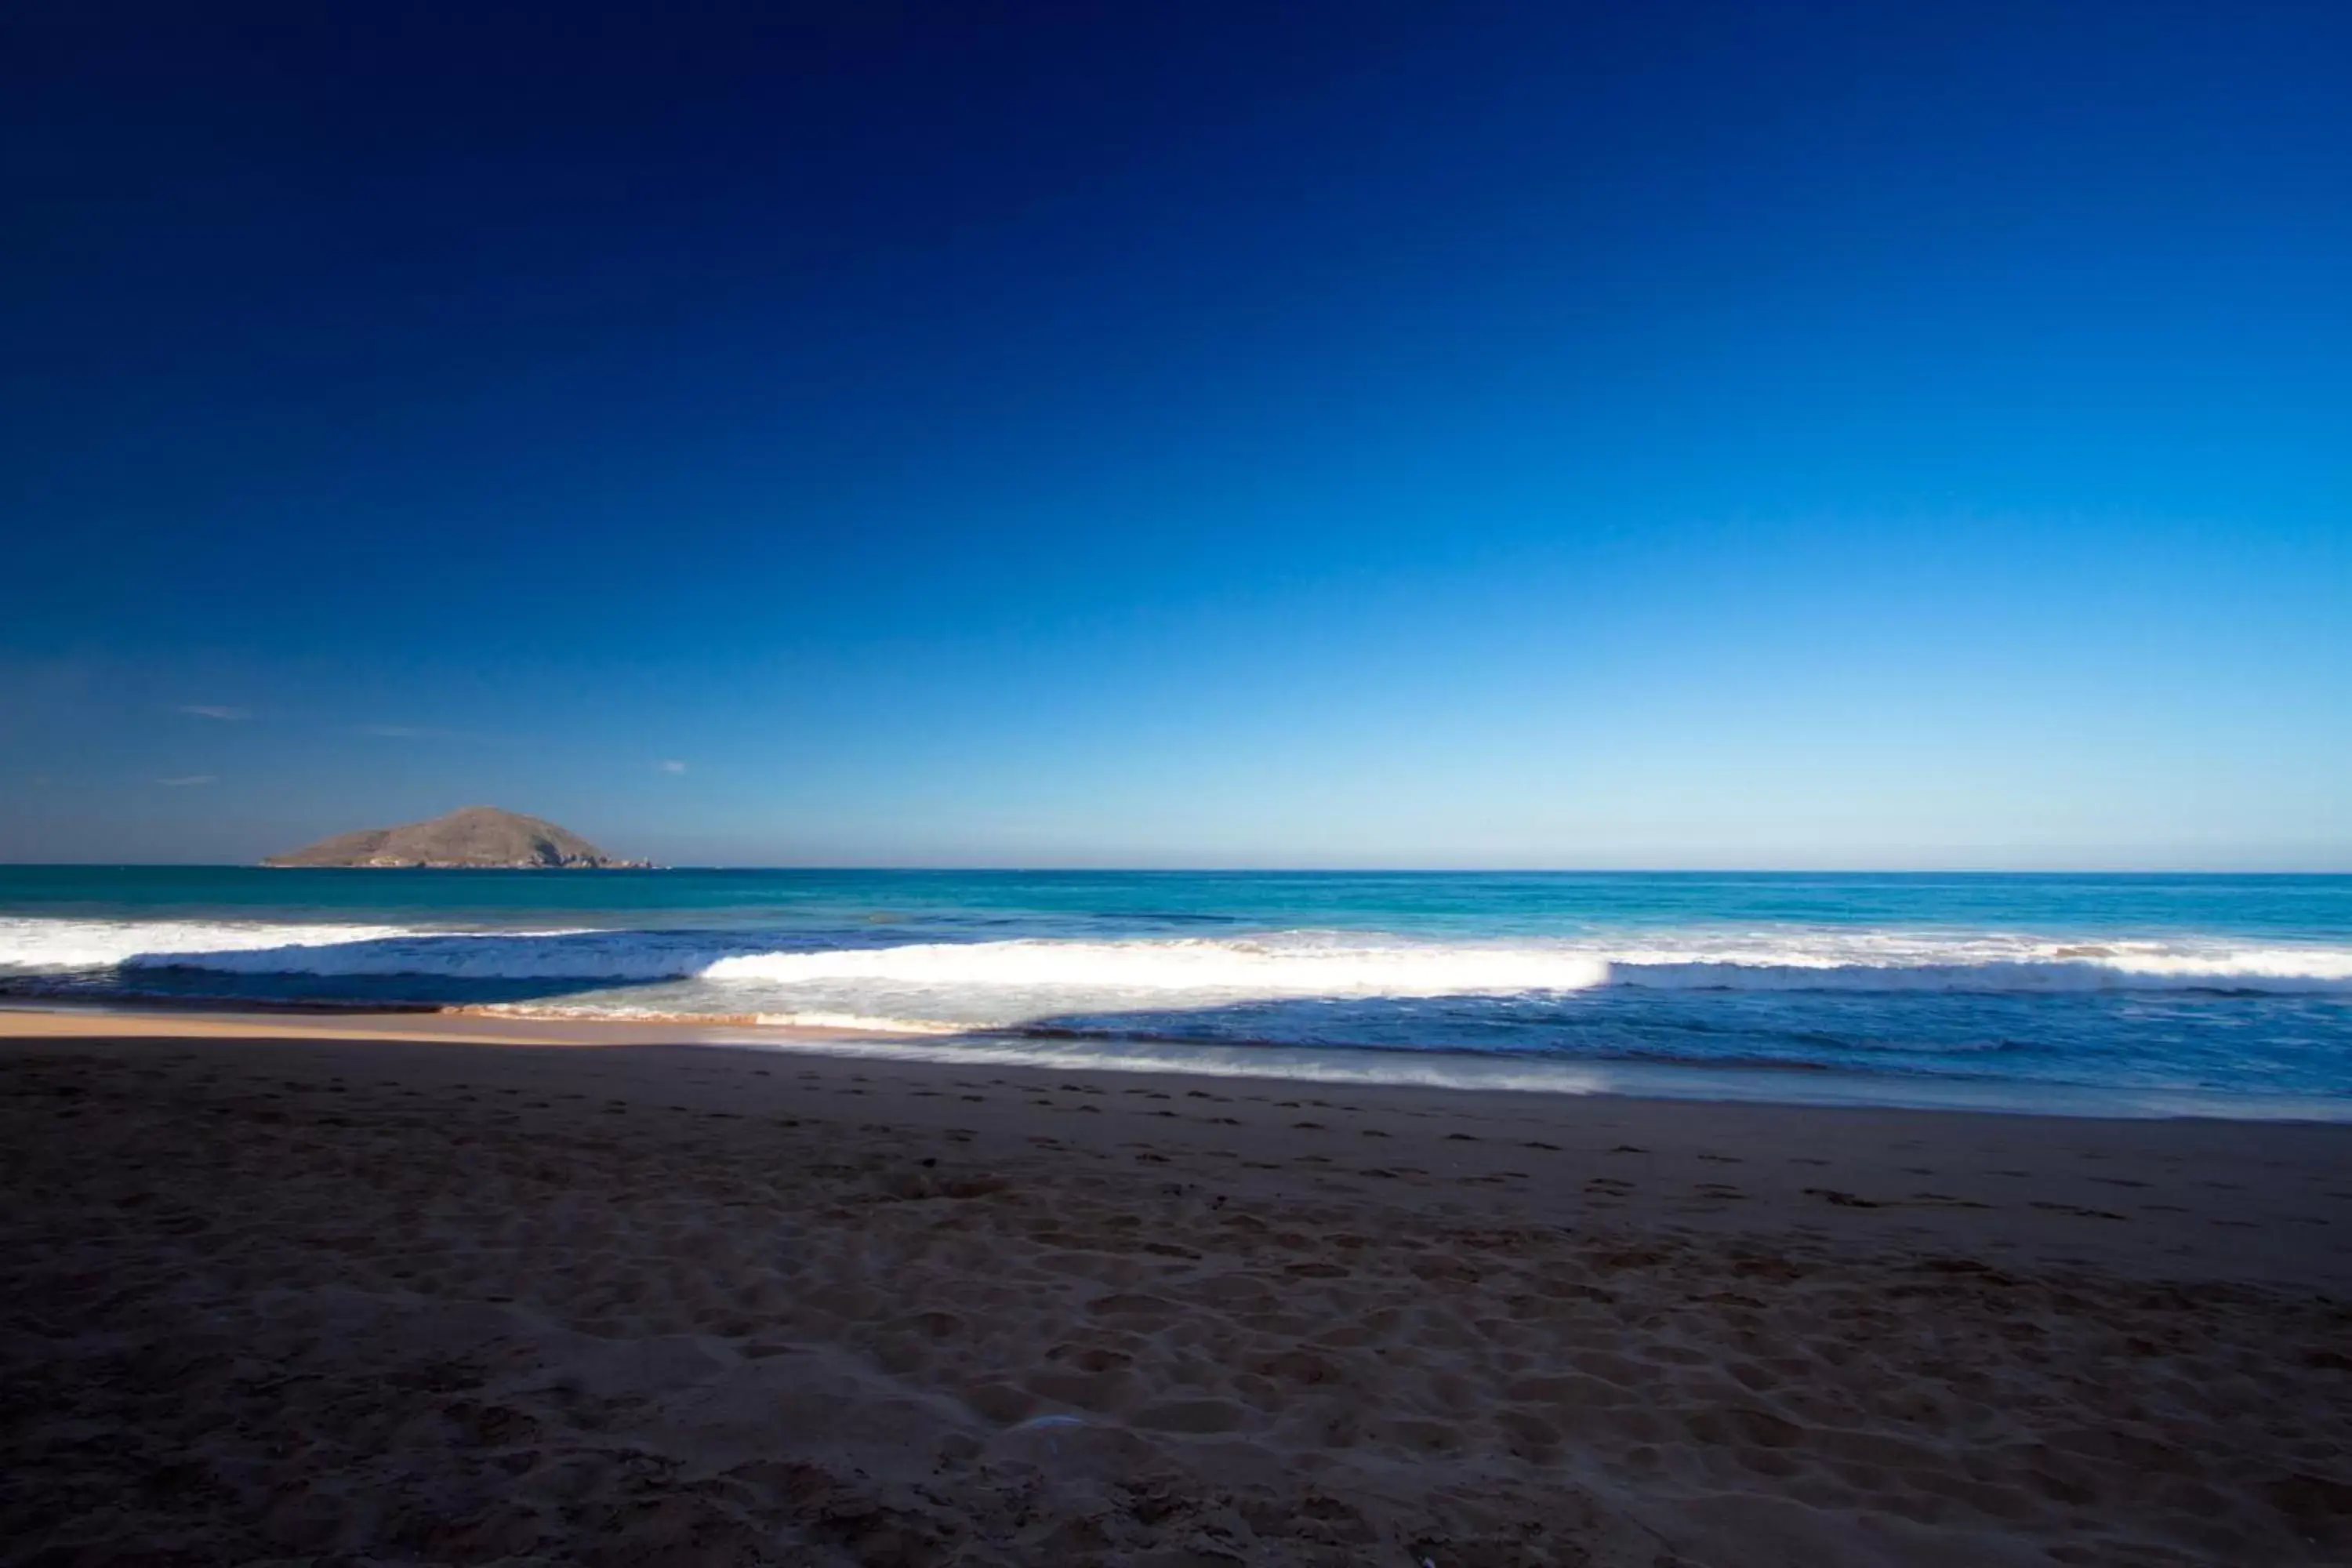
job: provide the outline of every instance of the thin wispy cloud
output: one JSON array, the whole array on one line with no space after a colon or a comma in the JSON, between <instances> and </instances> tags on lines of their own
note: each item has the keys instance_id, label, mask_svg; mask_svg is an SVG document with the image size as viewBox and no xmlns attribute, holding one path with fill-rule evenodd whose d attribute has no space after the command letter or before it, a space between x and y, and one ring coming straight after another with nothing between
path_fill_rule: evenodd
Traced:
<instances>
[{"instance_id":1,"label":"thin wispy cloud","mask_svg":"<svg viewBox=\"0 0 2352 1568\"><path fill-rule=\"evenodd\" d=\"M208 774L191 774L162 777L155 781L159 785L173 788L207 785L217 782L217 775Z\"/></svg>"},{"instance_id":2,"label":"thin wispy cloud","mask_svg":"<svg viewBox=\"0 0 2352 1568\"><path fill-rule=\"evenodd\" d=\"M180 713L223 721L244 721L252 717L250 710L238 707L211 704L180 704L177 709Z\"/></svg>"},{"instance_id":3,"label":"thin wispy cloud","mask_svg":"<svg viewBox=\"0 0 2352 1568\"><path fill-rule=\"evenodd\" d=\"M376 738L400 739L419 739L444 736L448 731L428 727L396 724L372 723L352 726L352 733Z\"/></svg>"},{"instance_id":4,"label":"thin wispy cloud","mask_svg":"<svg viewBox=\"0 0 2352 1568\"><path fill-rule=\"evenodd\" d=\"M669 759L658 763L659 771L672 774L683 774L688 771L688 763L682 760Z\"/></svg>"}]
</instances>

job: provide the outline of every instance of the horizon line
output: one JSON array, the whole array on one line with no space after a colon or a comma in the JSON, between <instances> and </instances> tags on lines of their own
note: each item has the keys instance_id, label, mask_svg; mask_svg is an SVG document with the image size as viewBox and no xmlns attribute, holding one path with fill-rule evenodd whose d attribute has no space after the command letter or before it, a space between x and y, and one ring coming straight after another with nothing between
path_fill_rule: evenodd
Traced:
<instances>
[{"instance_id":1,"label":"horizon line","mask_svg":"<svg viewBox=\"0 0 2352 1568\"><path fill-rule=\"evenodd\" d=\"M1441 866L1220 865L785 863L686 863L599 867L468 866L406 867L270 866L256 861L0 860L0 869L234 870L384 872L544 873L555 876L678 872L1100 875L1532 876L1742 876L1772 877L1841 876L2122 877L2220 876L2286 878L2352 876L2352 863L2335 868L2279 868L2275 867L1919 866Z\"/></svg>"}]
</instances>

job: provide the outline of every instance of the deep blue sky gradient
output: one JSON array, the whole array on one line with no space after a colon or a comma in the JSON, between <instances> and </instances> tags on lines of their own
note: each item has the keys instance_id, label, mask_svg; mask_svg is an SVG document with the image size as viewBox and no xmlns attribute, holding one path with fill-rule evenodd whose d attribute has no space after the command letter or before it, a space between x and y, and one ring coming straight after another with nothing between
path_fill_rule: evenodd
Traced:
<instances>
[{"instance_id":1,"label":"deep blue sky gradient","mask_svg":"<svg viewBox=\"0 0 2352 1568\"><path fill-rule=\"evenodd\" d=\"M2352 9L2326 4L838 6L30 5L0 21L0 140L9 206L0 309L0 858L238 859L328 831L488 800L553 816L618 849L683 862L2352 867Z\"/></svg>"}]
</instances>

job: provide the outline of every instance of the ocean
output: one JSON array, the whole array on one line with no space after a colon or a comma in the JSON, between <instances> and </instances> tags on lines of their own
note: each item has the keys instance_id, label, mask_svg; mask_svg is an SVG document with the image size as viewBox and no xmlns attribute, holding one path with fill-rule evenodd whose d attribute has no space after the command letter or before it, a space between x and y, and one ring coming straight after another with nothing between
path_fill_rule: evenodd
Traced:
<instances>
[{"instance_id":1,"label":"ocean","mask_svg":"<svg viewBox=\"0 0 2352 1568\"><path fill-rule=\"evenodd\" d=\"M688 1021L693 1038L757 1045L762 1026L794 1024L871 1031L856 1050L963 1060L1150 1068L1313 1079L2135 1114L2352 1118L2352 876L693 870L536 872L0 867L0 998L475 1005L525 1014Z\"/></svg>"}]
</instances>

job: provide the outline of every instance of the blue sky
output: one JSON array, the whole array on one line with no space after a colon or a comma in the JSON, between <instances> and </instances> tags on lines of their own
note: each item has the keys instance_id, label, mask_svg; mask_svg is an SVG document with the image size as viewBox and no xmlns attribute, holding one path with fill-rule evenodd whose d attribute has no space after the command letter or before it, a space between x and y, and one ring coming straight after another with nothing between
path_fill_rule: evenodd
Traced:
<instances>
[{"instance_id":1,"label":"blue sky","mask_svg":"<svg viewBox=\"0 0 2352 1568\"><path fill-rule=\"evenodd\" d=\"M623 852L732 863L2352 867L2352 13L2327 5L2324 5L875 7L54 7L5 23L0 108L11 208L0 362L0 858L242 859L322 833L489 801L552 816Z\"/></svg>"}]
</instances>

